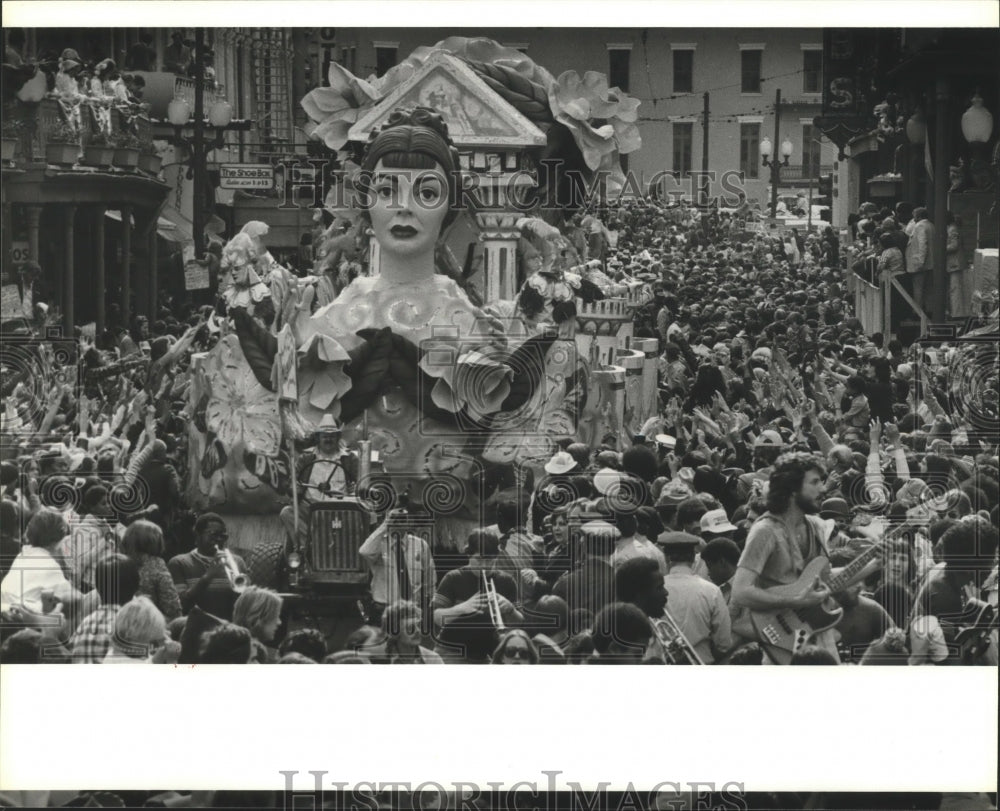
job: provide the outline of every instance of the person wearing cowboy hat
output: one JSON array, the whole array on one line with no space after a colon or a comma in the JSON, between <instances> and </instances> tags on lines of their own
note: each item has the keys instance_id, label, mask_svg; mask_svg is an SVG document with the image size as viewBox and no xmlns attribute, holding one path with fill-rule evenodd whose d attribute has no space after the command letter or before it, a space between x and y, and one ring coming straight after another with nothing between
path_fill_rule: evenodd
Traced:
<instances>
[{"instance_id":1,"label":"person wearing cowboy hat","mask_svg":"<svg viewBox=\"0 0 1000 811\"><path fill-rule=\"evenodd\" d=\"M531 506L531 519L534 532L541 532L546 520L556 509L563 507L582 495L576 493L571 481L572 475L581 473L583 469L575 457L564 450L560 450L544 465L545 477L539 480L534 490Z\"/></svg>"},{"instance_id":2,"label":"person wearing cowboy hat","mask_svg":"<svg viewBox=\"0 0 1000 811\"><path fill-rule=\"evenodd\" d=\"M312 435L316 445L315 449L302 455L298 460L297 477L299 484L299 523L297 529L300 539L307 540L311 508L314 504L337 498L344 498L356 482L358 470L358 458L343 445L341 426L332 415L326 413ZM295 531L293 507L289 505L281 509L280 518L290 534Z\"/></svg>"}]
</instances>

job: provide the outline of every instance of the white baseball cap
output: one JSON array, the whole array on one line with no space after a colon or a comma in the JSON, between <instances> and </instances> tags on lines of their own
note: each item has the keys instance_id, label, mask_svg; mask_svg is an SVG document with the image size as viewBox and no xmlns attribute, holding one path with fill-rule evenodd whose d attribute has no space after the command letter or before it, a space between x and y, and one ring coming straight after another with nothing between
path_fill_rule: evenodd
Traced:
<instances>
[{"instance_id":1,"label":"white baseball cap","mask_svg":"<svg viewBox=\"0 0 1000 811\"><path fill-rule=\"evenodd\" d=\"M720 508L709 511L703 515L700 521L700 526L702 533L714 533L721 534L736 531L737 527L732 524L729 520L725 509Z\"/></svg>"}]
</instances>

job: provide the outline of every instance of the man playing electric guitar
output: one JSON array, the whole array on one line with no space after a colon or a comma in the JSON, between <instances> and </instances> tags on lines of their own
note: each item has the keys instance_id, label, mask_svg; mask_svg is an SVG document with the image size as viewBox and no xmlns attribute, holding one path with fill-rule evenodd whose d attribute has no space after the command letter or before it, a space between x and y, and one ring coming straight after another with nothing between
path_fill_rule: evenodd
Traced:
<instances>
[{"instance_id":1,"label":"man playing electric guitar","mask_svg":"<svg viewBox=\"0 0 1000 811\"><path fill-rule=\"evenodd\" d=\"M825 470L820 458L806 453L787 453L778 458L769 477L766 512L751 527L732 585L732 601L745 609L740 619L744 624L738 633L758 638L774 663L787 663L796 649L807 643L817 644L837 656L835 638L830 630L840 617L840 611L828 611L823 605L831 593L826 583L829 575L824 525L818 516ZM774 622L761 623L757 617L770 614ZM801 630L805 619L811 631ZM801 578L808 569L815 575Z\"/></svg>"}]
</instances>

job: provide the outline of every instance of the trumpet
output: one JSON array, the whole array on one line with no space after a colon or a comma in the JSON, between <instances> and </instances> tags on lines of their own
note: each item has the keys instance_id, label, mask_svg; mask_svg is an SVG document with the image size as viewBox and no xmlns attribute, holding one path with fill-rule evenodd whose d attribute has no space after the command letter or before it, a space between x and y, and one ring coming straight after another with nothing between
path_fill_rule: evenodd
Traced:
<instances>
[{"instance_id":1,"label":"trumpet","mask_svg":"<svg viewBox=\"0 0 1000 811\"><path fill-rule=\"evenodd\" d=\"M484 588L484 592L487 597L490 618L493 625L496 630L501 631L505 629L499 601L493 578L487 576L485 570L482 574Z\"/></svg>"},{"instance_id":2,"label":"trumpet","mask_svg":"<svg viewBox=\"0 0 1000 811\"><path fill-rule=\"evenodd\" d=\"M668 664L704 665L704 662L685 636L672 616L664 608L664 617L652 622L654 633L668 660Z\"/></svg>"},{"instance_id":3,"label":"trumpet","mask_svg":"<svg viewBox=\"0 0 1000 811\"><path fill-rule=\"evenodd\" d=\"M222 562L225 567L227 577L233 590L238 593L242 593L250 584L250 580L248 576L240 572L234 557L228 548L220 550L216 545L216 558Z\"/></svg>"}]
</instances>

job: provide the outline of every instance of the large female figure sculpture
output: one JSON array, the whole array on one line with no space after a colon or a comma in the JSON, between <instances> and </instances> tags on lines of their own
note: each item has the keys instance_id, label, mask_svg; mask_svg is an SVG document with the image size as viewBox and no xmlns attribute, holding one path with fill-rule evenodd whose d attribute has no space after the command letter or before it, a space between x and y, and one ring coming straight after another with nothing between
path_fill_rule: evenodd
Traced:
<instances>
[{"instance_id":1,"label":"large female figure sculpture","mask_svg":"<svg viewBox=\"0 0 1000 811\"><path fill-rule=\"evenodd\" d=\"M214 360L203 362L204 451L211 462L202 466L202 492L260 510L263 505L253 479L264 479L287 494L287 465L272 439L282 432L270 367L278 349L277 332L288 329L297 348L298 423L308 434L329 414L341 421L346 446L369 439L396 491L435 514L440 543L447 547L464 539L469 522L477 522L484 466L520 461L526 441L536 441L538 456L550 456L554 437L572 435L575 415L541 425L542 405L565 402L570 391L583 388L580 376L566 373L568 351L549 361L557 336L543 332L511 350L505 342L503 324L476 307L456 281L435 271L435 247L462 206L462 181L457 152L449 141L446 124L435 110L397 110L368 146L357 185L359 203L381 249L380 275L355 278L333 301L311 313L313 289L284 280L271 286L273 320L269 324L243 307L229 305L236 333L222 338ZM239 366L242 353L259 386L246 382L263 404L252 409L261 423L261 441L245 442L242 448L211 446L221 440L214 393ZM214 475L212 459L233 486L213 491L204 474ZM243 450L243 469L229 458ZM284 466L286 474L267 476L270 470ZM296 420L284 419L285 435ZM558 365L558 378L546 374Z\"/></svg>"}]
</instances>

